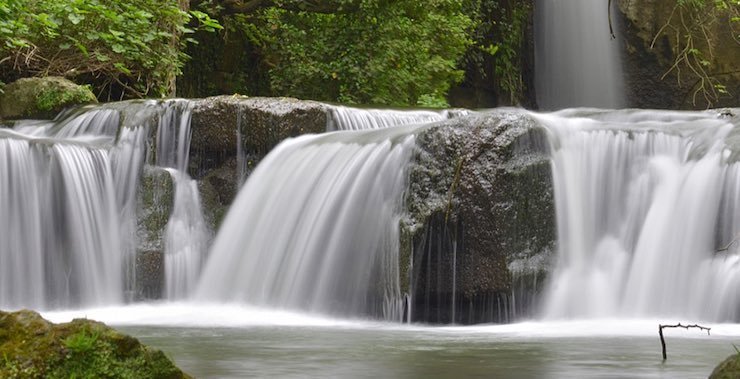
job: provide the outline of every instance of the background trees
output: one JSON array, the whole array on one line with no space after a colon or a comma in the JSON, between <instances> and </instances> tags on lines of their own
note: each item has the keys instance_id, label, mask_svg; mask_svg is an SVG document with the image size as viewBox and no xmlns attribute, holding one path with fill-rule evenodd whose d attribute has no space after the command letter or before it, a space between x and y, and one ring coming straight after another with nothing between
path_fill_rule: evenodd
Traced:
<instances>
[{"instance_id":1,"label":"background trees","mask_svg":"<svg viewBox=\"0 0 740 379\"><path fill-rule=\"evenodd\" d=\"M190 97L235 92L250 95L290 96L338 102L401 106L406 105L447 106L446 96L451 86L463 79L465 70L478 70L483 77L500 77L503 90L521 94L521 76L517 59L527 13L496 21L491 18L510 13L490 13L503 7L498 0L122 0L0 0L0 81L7 83L20 77L57 75L90 85L100 100L166 96L173 95L177 76L177 95ZM490 67L492 56L501 56L495 68Z\"/></svg>"}]
</instances>

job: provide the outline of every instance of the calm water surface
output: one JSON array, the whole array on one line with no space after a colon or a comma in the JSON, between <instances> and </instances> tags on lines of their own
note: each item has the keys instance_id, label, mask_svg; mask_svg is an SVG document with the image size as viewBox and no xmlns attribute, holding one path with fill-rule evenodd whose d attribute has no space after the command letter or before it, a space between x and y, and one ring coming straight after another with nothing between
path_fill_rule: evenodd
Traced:
<instances>
[{"instance_id":1,"label":"calm water surface","mask_svg":"<svg viewBox=\"0 0 740 379\"><path fill-rule=\"evenodd\" d=\"M145 306L44 314L55 322L82 316L105 321L153 346L164 350L182 369L199 378L292 377L386 378L458 378L462 377L509 378L705 378L720 361L734 352L733 343L740 343L740 325L713 325L712 336L697 330L666 329L668 360L662 363L656 320L599 320L458 327L437 327L326 319L286 313L238 308L150 307Z\"/></svg>"}]
</instances>

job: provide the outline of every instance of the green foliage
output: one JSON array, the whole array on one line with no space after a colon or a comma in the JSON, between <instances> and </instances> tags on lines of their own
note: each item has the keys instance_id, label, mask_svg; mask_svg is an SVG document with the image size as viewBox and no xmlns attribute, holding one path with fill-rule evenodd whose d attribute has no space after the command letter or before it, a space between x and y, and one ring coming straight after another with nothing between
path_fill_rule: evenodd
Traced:
<instances>
[{"instance_id":1,"label":"green foliage","mask_svg":"<svg viewBox=\"0 0 740 379\"><path fill-rule=\"evenodd\" d=\"M460 80L463 73L456 65L470 42L467 33L472 24L470 18L462 13L462 0L433 0L424 2L405 0L391 2L380 0L346 1L360 9L346 12L340 9L332 13L299 12L273 7L261 10L257 13L232 20L231 27L246 33L248 39L259 48L269 72L271 94L349 103L367 103L387 105L414 105L430 99L443 99L451 84Z\"/></svg>"},{"instance_id":2,"label":"green foliage","mask_svg":"<svg viewBox=\"0 0 740 379\"><path fill-rule=\"evenodd\" d=\"M175 0L128 0L118 1L96 0L0 0L0 61L4 76L38 76L55 75L82 79L93 84L100 97L106 90L110 95L112 87L122 90L121 97L137 97L168 94L174 75L178 74L187 56L181 52L184 43L190 40L180 37L195 31L186 25L194 18L197 27L207 31L221 28L218 23L202 12L187 13L181 10Z\"/></svg>"},{"instance_id":3,"label":"green foliage","mask_svg":"<svg viewBox=\"0 0 740 379\"><path fill-rule=\"evenodd\" d=\"M50 367L44 375L50 379L77 378L114 378L127 379L176 377L179 372L177 368L173 366L161 352L154 352L144 349L141 353L128 357L120 356L115 345L111 341L100 338L97 331L83 330L66 338L63 342L70 352L62 359Z\"/></svg>"},{"instance_id":4,"label":"green foliage","mask_svg":"<svg viewBox=\"0 0 740 379\"><path fill-rule=\"evenodd\" d=\"M99 336L98 331L91 331L86 327L79 332L69 336L63 340L63 344L74 354L85 354L90 352L94 349Z\"/></svg>"},{"instance_id":5,"label":"green foliage","mask_svg":"<svg viewBox=\"0 0 740 379\"><path fill-rule=\"evenodd\" d=\"M508 95L507 101L511 104L518 104L524 96L524 83L522 75L523 60L521 54L525 40L525 30L532 10L530 1L503 2L496 0L472 0L467 3L466 13L470 14L475 22L475 28L472 33L474 43L466 54L465 61L469 68L476 70L482 78L495 82L502 93ZM493 70L488 69L488 62L492 62Z\"/></svg>"}]
</instances>

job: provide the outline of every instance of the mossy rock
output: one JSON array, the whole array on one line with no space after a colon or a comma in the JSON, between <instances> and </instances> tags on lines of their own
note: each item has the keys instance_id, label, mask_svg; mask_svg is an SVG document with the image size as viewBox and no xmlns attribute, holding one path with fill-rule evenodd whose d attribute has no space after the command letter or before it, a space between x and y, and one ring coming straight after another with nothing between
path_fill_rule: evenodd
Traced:
<instances>
[{"instance_id":1,"label":"mossy rock","mask_svg":"<svg viewBox=\"0 0 740 379\"><path fill-rule=\"evenodd\" d=\"M81 86L61 77L48 77L36 78L23 78L9 84L3 88L3 92L0 96L0 119L39 118L52 118L58 113L65 108L77 105L97 102L96 98L87 86Z\"/></svg>"},{"instance_id":2,"label":"mossy rock","mask_svg":"<svg viewBox=\"0 0 740 379\"><path fill-rule=\"evenodd\" d=\"M52 324L33 311L23 310L11 313L0 312L0 377L7 378L159 378L167 379L190 378L173 364L161 351L152 349L143 345L136 339L118 332L99 322L77 318L70 323Z\"/></svg>"},{"instance_id":3,"label":"mossy rock","mask_svg":"<svg viewBox=\"0 0 740 379\"><path fill-rule=\"evenodd\" d=\"M740 354L736 354L729 357L717 366L713 371L709 378L710 379L733 379L740 378Z\"/></svg>"}]
</instances>

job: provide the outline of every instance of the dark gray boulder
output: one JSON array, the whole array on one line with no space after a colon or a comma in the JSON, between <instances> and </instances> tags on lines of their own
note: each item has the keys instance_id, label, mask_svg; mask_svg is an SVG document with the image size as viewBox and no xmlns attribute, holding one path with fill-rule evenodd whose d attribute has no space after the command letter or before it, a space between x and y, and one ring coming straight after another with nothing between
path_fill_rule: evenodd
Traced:
<instances>
[{"instance_id":1,"label":"dark gray boulder","mask_svg":"<svg viewBox=\"0 0 740 379\"><path fill-rule=\"evenodd\" d=\"M514 280L541 274L543 264L531 268L527 262L546 260L554 245L555 237L554 207L548 150L545 132L525 111L505 109L449 120L421 133L417 138L418 153L409 173L409 187L406 201L408 217L403 220L401 262L409 265L402 275L403 290L412 294L411 318L419 321L464 323L506 321L508 317L525 310L525 304L514 304L516 291L521 290Z\"/></svg>"}]
</instances>

